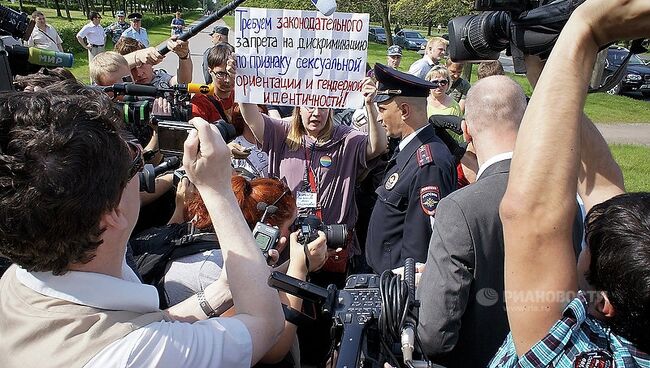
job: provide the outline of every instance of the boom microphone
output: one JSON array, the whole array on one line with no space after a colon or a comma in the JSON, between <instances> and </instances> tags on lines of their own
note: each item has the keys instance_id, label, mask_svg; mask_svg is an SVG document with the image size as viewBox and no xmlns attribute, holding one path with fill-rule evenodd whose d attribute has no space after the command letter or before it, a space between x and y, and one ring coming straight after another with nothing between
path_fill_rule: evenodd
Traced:
<instances>
[{"instance_id":1,"label":"boom microphone","mask_svg":"<svg viewBox=\"0 0 650 368\"><path fill-rule=\"evenodd\" d=\"M189 27L189 31L184 33L178 37L178 40L186 41L211 25L211 24L220 19L228 13L232 11L244 2L246 0L233 0L199 23L195 26ZM323 14L327 16L331 15L337 9L336 0L311 0L315 7ZM157 51L162 55L166 54L170 51L165 42L161 44L157 47Z\"/></svg>"},{"instance_id":2,"label":"boom microphone","mask_svg":"<svg viewBox=\"0 0 650 368\"><path fill-rule=\"evenodd\" d=\"M310 0L313 4L323 15L328 16L332 15L336 10L337 7L336 0Z\"/></svg>"}]
</instances>

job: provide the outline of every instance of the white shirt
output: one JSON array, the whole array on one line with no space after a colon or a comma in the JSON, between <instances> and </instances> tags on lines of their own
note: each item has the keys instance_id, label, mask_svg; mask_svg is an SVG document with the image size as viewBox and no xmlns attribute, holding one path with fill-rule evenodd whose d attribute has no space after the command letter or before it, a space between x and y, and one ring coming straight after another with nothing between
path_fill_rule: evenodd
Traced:
<instances>
[{"instance_id":1,"label":"white shirt","mask_svg":"<svg viewBox=\"0 0 650 368\"><path fill-rule=\"evenodd\" d=\"M417 76L422 79L425 79L426 75L432 68L435 64L428 55L425 54L422 58L413 63L410 67L408 73L409 74Z\"/></svg>"},{"instance_id":2,"label":"white shirt","mask_svg":"<svg viewBox=\"0 0 650 368\"><path fill-rule=\"evenodd\" d=\"M86 38L88 44L95 45L105 45L105 35L103 27L100 25L96 26L91 22L82 27L80 31L76 35L77 37Z\"/></svg>"},{"instance_id":3,"label":"white shirt","mask_svg":"<svg viewBox=\"0 0 650 368\"><path fill-rule=\"evenodd\" d=\"M234 318L216 318L192 323L160 321L152 323L131 333L107 346L90 360L84 367L88 368L161 367L197 367L250 367L252 355L252 342L249 332L242 322ZM159 311L157 290L153 286L141 284L131 269L123 262L121 279L98 273L71 271L61 276L56 276L49 272L28 272L20 267L16 271L16 277L22 284L41 294L79 304L107 310L124 310L142 313Z\"/></svg>"},{"instance_id":4,"label":"white shirt","mask_svg":"<svg viewBox=\"0 0 650 368\"><path fill-rule=\"evenodd\" d=\"M402 139L399 144L398 146L400 151L404 149L412 139L414 139L417 134L429 125L430 124L425 124L424 126L418 129Z\"/></svg>"},{"instance_id":5,"label":"white shirt","mask_svg":"<svg viewBox=\"0 0 650 368\"><path fill-rule=\"evenodd\" d=\"M485 162L480 166L476 176L476 180L478 180L484 171L490 166L498 162L503 161L508 159L512 159L513 155L513 152L507 152L499 154L498 154L492 157Z\"/></svg>"},{"instance_id":6,"label":"white shirt","mask_svg":"<svg viewBox=\"0 0 650 368\"><path fill-rule=\"evenodd\" d=\"M28 46L33 47L55 51L60 51L58 45L58 44L62 44L62 40L57 32L54 27L47 25L45 31L40 30L36 25L28 41Z\"/></svg>"}]
</instances>

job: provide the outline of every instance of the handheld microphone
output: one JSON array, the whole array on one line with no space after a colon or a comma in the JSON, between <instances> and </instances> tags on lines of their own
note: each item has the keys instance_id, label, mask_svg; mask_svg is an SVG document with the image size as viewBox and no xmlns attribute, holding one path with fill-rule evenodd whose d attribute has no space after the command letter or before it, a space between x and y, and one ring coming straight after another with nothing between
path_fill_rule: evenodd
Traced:
<instances>
[{"instance_id":1,"label":"handheld microphone","mask_svg":"<svg viewBox=\"0 0 650 368\"><path fill-rule=\"evenodd\" d=\"M335 12L337 7L336 0L311 0L312 4L317 8L319 12L326 16L330 16L331 15Z\"/></svg>"},{"instance_id":2,"label":"handheld microphone","mask_svg":"<svg viewBox=\"0 0 650 368\"><path fill-rule=\"evenodd\" d=\"M166 172L178 169L181 165L181 163L180 159L176 156L171 156L163 161L163 162L154 168L154 172L156 177Z\"/></svg>"},{"instance_id":3,"label":"handheld microphone","mask_svg":"<svg viewBox=\"0 0 650 368\"><path fill-rule=\"evenodd\" d=\"M73 64L74 58L73 54L69 53L59 52L31 47L26 47L18 45L7 46L11 54L22 58L23 60L26 56L28 62L35 65L50 67L65 67L70 68Z\"/></svg>"},{"instance_id":4,"label":"handheld microphone","mask_svg":"<svg viewBox=\"0 0 650 368\"><path fill-rule=\"evenodd\" d=\"M175 89L183 92L196 93L204 95L214 95L214 85L210 84L210 85L201 84L197 83L189 83L187 84L179 84L172 87Z\"/></svg>"},{"instance_id":5,"label":"handheld microphone","mask_svg":"<svg viewBox=\"0 0 650 368\"><path fill-rule=\"evenodd\" d=\"M162 162L162 163L155 167L151 164L145 164L143 170L139 174L140 188L140 192L155 193L155 178L161 174L179 168L181 163L180 159L176 156L172 156Z\"/></svg>"}]
</instances>

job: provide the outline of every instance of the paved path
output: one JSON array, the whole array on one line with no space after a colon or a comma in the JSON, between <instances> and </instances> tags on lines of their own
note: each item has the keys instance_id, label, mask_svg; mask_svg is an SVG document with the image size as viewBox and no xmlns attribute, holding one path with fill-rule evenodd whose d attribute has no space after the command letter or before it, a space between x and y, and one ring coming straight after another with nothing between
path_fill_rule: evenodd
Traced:
<instances>
[{"instance_id":1,"label":"paved path","mask_svg":"<svg viewBox=\"0 0 650 368\"><path fill-rule=\"evenodd\" d=\"M650 123L648 124L597 124L598 128L609 143L638 144L650 146ZM226 25L223 20L219 20L190 39L190 44L191 56L193 64L193 82L200 83L204 82L203 74L201 68L203 51L212 46L211 38L209 34L215 25ZM173 53L169 53L163 61L156 67L164 69L174 75L178 65L178 57ZM234 42L234 29L229 34L229 40L232 45ZM506 66L511 68L511 63Z\"/></svg>"},{"instance_id":2,"label":"paved path","mask_svg":"<svg viewBox=\"0 0 650 368\"><path fill-rule=\"evenodd\" d=\"M216 25L227 26L223 20L217 20L217 21L190 39L189 44L193 66L193 77L192 81L196 83L204 83L203 73L201 69L202 63L202 58L204 51L212 46L211 38L209 34ZM175 76L178 66L178 59L177 55L173 53L169 53L162 62L155 67L163 69ZM229 31L229 42L234 45L234 30ZM194 25L205 18L205 16L191 24Z\"/></svg>"}]
</instances>

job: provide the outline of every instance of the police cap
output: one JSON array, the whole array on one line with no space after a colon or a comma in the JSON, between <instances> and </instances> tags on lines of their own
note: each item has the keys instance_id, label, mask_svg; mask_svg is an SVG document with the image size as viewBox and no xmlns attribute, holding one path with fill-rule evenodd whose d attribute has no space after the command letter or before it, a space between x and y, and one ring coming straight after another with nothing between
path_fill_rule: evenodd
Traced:
<instances>
[{"instance_id":1,"label":"police cap","mask_svg":"<svg viewBox=\"0 0 650 368\"><path fill-rule=\"evenodd\" d=\"M142 15L142 14L135 12L137 13L133 13L129 14L127 18L133 20L141 20L143 16Z\"/></svg>"},{"instance_id":2,"label":"police cap","mask_svg":"<svg viewBox=\"0 0 650 368\"><path fill-rule=\"evenodd\" d=\"M377 93L373 101L378 103L386 101L396 96L413 97L427 97L432 89L436 88L437 84L432 83L410 74L405 73L376 62L374 69L375 76L378 82Z\"/></svg>"},{"instance_id":3,"label":"police cap","mask_svg":"<svg viewBox=\"0 0 650 368\"><path fill-rule=\"evenodd\" d=\"M213 30L210 34L211 35L216 34L214 33L220 34L226 36L228 36L229 32L229 28L224 26L215 26Z\"/></svg>"}]
</instances>

